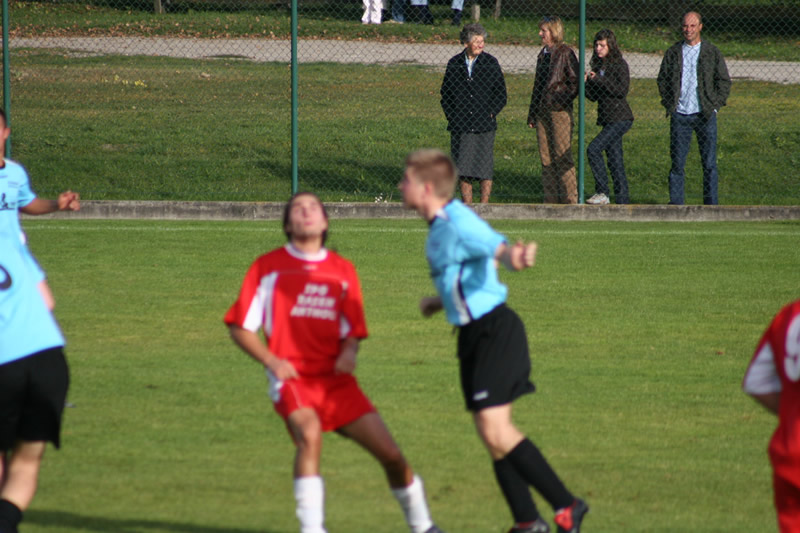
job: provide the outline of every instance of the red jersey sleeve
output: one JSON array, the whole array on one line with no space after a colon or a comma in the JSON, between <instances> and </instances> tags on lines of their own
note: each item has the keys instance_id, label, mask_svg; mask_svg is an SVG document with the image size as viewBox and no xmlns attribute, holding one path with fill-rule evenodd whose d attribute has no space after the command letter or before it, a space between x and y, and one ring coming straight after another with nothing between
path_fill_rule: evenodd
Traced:
<instances>
[{"instance_id":1,"label":"red jersey sleeve","mask_svg":"<svg viewBox=\"0 0 800 533\"><path fill-rule=\"evenodd\" d=\"M264 322L265 310L265 300L263 292L259 290L262 280L260 265L261 257L251 265L246 274L237 299L225 315L224 322L228 325L234 325L254 332L258 330Z\"/></svg>"}]
</instances>

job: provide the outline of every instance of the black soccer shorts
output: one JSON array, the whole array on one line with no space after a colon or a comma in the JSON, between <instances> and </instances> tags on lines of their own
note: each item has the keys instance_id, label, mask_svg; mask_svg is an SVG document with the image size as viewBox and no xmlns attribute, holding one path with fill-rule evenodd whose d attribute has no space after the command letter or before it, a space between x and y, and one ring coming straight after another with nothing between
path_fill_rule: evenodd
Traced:
<instances>
[{"instance_id":1,"label":"black soccer shorts","mask_svg":"<svg viewBox=\"0 0 800 533\"><path fill-rule=\"evenodd\" d=\"M59 448L61 422L69 381L68 367L61 347L45 350L0 366L0 451L11 450L19 440L28 442L49 441Z\"/></svg>"},{"instance_id":2,"label":"black soccer shorts","mask_svg":"<svg viewBox=\"0 0 800 533\"><path fill-rule=\"evenodd\" d=\"M467 409L471 411L478 411L485 408L507 404L521 396L535 391L535 386L530 380L531 366L526 335L523 323L516 313L503 303L484 316L460 328L458 339L458 355L460 363L460 374L462 390Z\"/></svg>"}]
</instances>

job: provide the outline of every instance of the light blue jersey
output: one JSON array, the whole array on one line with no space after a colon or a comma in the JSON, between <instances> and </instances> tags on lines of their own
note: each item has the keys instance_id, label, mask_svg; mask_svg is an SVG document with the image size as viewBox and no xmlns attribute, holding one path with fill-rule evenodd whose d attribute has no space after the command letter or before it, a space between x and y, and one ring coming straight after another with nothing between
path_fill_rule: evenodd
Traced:
<instances>
[{"instance_id":1,"label":"light blue jersey","mask_svg":"<svg viewBox=\"0 0 800 533\"><path fill-rule=\"evenodd\" d=\"M28 175L23 166L9 159L4 159L4 167L0 169L0 232L12 234L18 238L22 231L19 221L18 210L32 202L36 197L30 186Z\"/></svg>"},{"instance_id":2,"label":"light blue jersey","mask_svg":"<svg viewBox=\"0 0 800 533\"><path fill-rule=\"evenodd\" d=\"M37 280L20 251L19 235L0 231L0 364L8 363L47 349L64 346L64 338L51 312L47 307L37 287Z\"/></svg>"},{"instance_id":3,"label":"light blue jersey","mask_svg":"<svg viewBox=\"0 0 800 533\"><path fill-rule=\"evenodd\" d=\"M3 159L4 166L0 170L0 232L16 237L19 244L20 251L29 267L36 274L37 282L45 279L44 271L40 267L26 246L25 239L19 220L19 209L26 206L36 199L36 195L31 188L28 175L24 167L18 163L9 159Z\"/></svg>"},{"instance_id":4,"label":"light blue jersey","mask_svg":"<svg viewBox=\"0 0 800 533\"><path fill-rule=\"evenodd\" d=\"M507 300L507 287L498 280L495 253L499 245L506 243L506 238L498 233L459 200L454 199L439 211L431 224L426 246L426 254L434 283L441 299L449 322L461 326L484 315Z\"/></svg>"}]
</instances>

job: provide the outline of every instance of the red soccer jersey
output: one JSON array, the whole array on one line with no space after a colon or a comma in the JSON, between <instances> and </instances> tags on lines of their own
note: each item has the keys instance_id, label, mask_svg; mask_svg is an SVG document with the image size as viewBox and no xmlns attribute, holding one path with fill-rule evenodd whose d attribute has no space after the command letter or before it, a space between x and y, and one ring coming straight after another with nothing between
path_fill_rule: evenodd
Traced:
<instances>
[{"instance_id":1,"label":"red soccer jersey","mask_svg":"<svg viewBox=\"0 0 800 533\"><path fill-rule=\"evenodd\" d=\"M235 325L254 332L263 329L270 351L279 358L289 360L301 376L317 376L332 373L340 350L341 340L348 337L362 339L367 337L361 289L355 269L351 263L337 254L324 248L317 254L307 255L288 244L258 258L251 266L246 275L238 298L223 318L227 325Z\"/></svg>"},{"instance_id":2,"label":"red soccer jersey","mask_svg":"<svg viewBox=\"0 0 800 533\"><path fill-rule=\"evenodd\" d=\"M780 400L778 414L778 426L769 444L769 453L775 474L800 488L800 299L786 306L778 313L764 333L745 377L745 389L749 383L760 382L763 392L780 392ZM774 372L771 379L776 380L771 388L769 384L769 371ZM765 363L771 360L772 365L768 367Z\"/></svg>"}]
</instances>

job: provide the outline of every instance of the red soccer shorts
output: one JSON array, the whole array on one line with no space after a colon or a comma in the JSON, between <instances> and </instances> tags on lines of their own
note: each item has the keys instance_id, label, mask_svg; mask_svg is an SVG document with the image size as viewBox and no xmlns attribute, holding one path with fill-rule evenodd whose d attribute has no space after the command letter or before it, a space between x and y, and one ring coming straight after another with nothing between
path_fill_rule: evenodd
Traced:
<instances>
[{"instance_id":1,"label":"red soccer shorts","mask_svg":"<svg viewBox=\"0 0 800 533\"><path fill-rule=\"evenodd\" d=\"M353 422L362 416L376 410L373 405L360 388L354 376L350 374L335 375L316 377L305 377L284 381L277 393L273 398L275 411L286 421L291 413L298 409L308 407L313 408L319 417L323 431L332 431Z\"/></svg>"},{"instance_id":2,"label":"red soccer shorts","mask_svg":"<svg viewBox=\"0 0 800 533\"><path fill-rule=\"evenodd\" d=\"M774 498L778 516L779 529L783 533L800 533L800 488L786 481L785 479L773 475Z\"/></svg>"}]
</instances>

